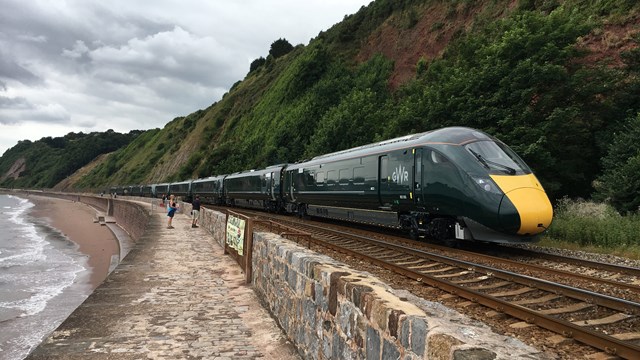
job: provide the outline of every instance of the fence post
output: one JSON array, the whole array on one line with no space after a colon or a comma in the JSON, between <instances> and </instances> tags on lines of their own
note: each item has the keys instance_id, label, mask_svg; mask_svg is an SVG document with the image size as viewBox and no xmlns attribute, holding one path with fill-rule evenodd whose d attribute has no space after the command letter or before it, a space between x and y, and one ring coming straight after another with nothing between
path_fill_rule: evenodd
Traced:
<instances>
[{"instance_id":1,"label":"fence post","mask_svg":"<svg viewBox=\"0 0 640 360\"><path fill-rule=\"evenodd\" d=\"M249 285L252 281L252 265L253 243L253 219L248 217L247 225L244 248L245 258L245 282Z\"/></svg>"}]
</instances>

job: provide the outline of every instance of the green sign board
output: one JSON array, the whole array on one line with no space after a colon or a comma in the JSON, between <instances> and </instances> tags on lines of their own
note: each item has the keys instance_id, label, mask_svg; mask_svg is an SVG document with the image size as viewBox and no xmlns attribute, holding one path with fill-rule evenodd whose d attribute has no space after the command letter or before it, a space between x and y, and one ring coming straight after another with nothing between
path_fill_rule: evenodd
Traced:
<instances>
[{"instance_id":1,"label":"green sign board","mask_svg":"<svg viewBox=\"0 0 640 360\"><path fill-rule=\"evenodd\" d=\"M245 227L246 221L237 217L230 215L227 221L227 234L226 241L229 247L233 248L237 251L238 255L243 256L243 248L245 232Z\"/></svg>"}]
</instances>

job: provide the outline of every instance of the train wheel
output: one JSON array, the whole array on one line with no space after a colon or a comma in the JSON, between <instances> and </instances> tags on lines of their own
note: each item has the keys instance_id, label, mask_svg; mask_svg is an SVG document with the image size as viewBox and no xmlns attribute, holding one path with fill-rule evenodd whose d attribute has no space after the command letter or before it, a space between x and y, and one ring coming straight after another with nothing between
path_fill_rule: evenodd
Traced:
<instances>
[{"instance_id":1,"label":"train wheel","mask_svg":"<svg viewBox=\"0 0 640 360\"><path fill-rule=\"evenodd\" d=\"M438 218L434 219L430 222L428 231L430 236L434 239L438 241L443 241L449 239L454 238L454 232L453 228L454 224L453 220L446 218Z\"/></svg>"},{"instance_id":2,"label":"train wheel","mask_svg":"<svg viewBox=\"0 0 640 360\"><path fill-rule=\"evenodd\" d=\"M409 232L409 236L411 240L418 241L419 239L419 232L417 228L412 226Z\"/></svg>"},{"instance_id":3,"label":"train wheel","mask_svg":"<svg viewBox=\"0 0 640 360\"><path fill-rule=\"evenodd\" d=\"M298 204L297 214L300 219L305 219L306 217L306 207L304 204L300 204L299 206Z\"/></svg>"}]
</instances>

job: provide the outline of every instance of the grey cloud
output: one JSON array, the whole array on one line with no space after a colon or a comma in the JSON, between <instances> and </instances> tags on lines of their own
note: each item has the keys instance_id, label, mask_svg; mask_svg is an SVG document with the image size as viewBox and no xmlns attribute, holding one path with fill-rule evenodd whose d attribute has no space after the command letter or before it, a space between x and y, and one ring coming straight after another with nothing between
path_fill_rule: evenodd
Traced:
<instances>
[{"instance_id":1,"label":"grey cloud","mask_svg":"<svg viewBox=\"0 0 640 360\"><path fill-rule=\"evenodd\" d=\"M0 96L0 109L28 109L33 107L26 99L21 97L13 98L8 97ZM0 123L2 120L0 118Z\"/></svg>"},{"instance_id":2,"label":"grey cloud","mask_svg":"<svg viewBox=\"0 0 640 360\"><path fill-rule=\"evenodd\" d=\"M15 80L27 85L36 85L42 83L42 79L37 76L10 58L0 49L0 78L9 79ZM2 84L6 90L6 84L4 81Z\"/></svg>"},{"instance_id":3,"label":"grey cloud","mask_svg":"<svg viewBox=\"0 0 640 360\"><path fill-rule=\"evenodd\" d=\"M15 106L9 109L4 108L0 117L0 124L6 125L30 122L46 124L67 124L71 119L69 113L60 104L52 104L41 106L33 106L26 103L16 103L12 104L21 106Z\"/></svg>"},{"instance_id":4,"label":"grey cloud","mask_svg":"<svg viewBox=\"0 0 640 360\"><path fill-rule=\"evenodd\" d=\"M96 76L102 80L114 82L131 83L141 81L151 81L159 78L180 80L214 86L223 86L227 87L237 80L238 68L243 69L248 66L234 61L239 55L231 53L222 46L212 37L195 36L180 27L176 27L170 31L165 31L143 38L135 38L120 46L105 46L94 50L89 53Z\"/></svg>"},{"instance_id":5,"label":"grey cloud","mask_svg":"<svg viewBox=\"0 0 640 360\"><path fill-rule=\"evenodd\" d=\"M46 5L30 2L10 0L3 0L3 10L0 14L0 45L11 44L12 52L3 54L3 58L26 57L44 60L48 63L56 63L69 66L68 71L76 71L72 63L85 60L82 56L80 44L94 49L100 44L109 44L116 45L124 43L132 37L144 37L164 30L171 29L173 25L151 21L138 14L121 15L116 13L119 9L113 10L102 4L84 1L51 2Z\"/></svg>"}]
</instances>

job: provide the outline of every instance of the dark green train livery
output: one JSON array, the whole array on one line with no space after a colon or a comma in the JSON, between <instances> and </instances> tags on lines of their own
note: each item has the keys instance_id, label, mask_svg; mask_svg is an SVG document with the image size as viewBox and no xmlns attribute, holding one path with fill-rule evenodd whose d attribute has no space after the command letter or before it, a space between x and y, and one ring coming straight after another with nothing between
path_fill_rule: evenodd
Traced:
<instances>
[{"instance_id":1,"label":"dark green train livery","mask_svg":"<svg viewBox=\"0 0 640 360\"><path fill-rule=\"evenodd\" d=\"M260 170L253 170L232 174L225 177L223 183L223 191L226 204L230 206L235 206L261 209L276 212L283 209L281 179L282 173L285 165L276 165Z\"/></svg>"},{"instance_id":2,"label":"dark green train livery","mask_svg":"<svg viewBox=\"0 0 640 360\"><path fill-rule=\"evenodd\" d=\"M469 128L451 127L393 139L316 157L300 163L276 165L263 169L189 181L189 188L183 181L181 194L188 197L195 193L210 200L203 190L205 185L216 189L211 203L253 208L377 225L402 230L417 238L474 240L492 242L526 242L535 240L552 222L552 206L544 190L527 165L505 144L481 131Z\"/></svg>"},{"instance_id":3,"label":"dark green train livery","mask_svg":"<svg viewBox=\"0 0 640 360\"><path fill-rule=\"evenodd\" d=\"M532 240L549 226L552 218L552 207L542 187L525 163L508 147L496 139L480 131L468 128L455 127L442 129L385 141L317 157L309 161L287 166L284 172L283 196L289 212L404 229L415 237L424 236L440 240L451 238L500 242L519 242Z\"/></svg>"}]
</instances>

